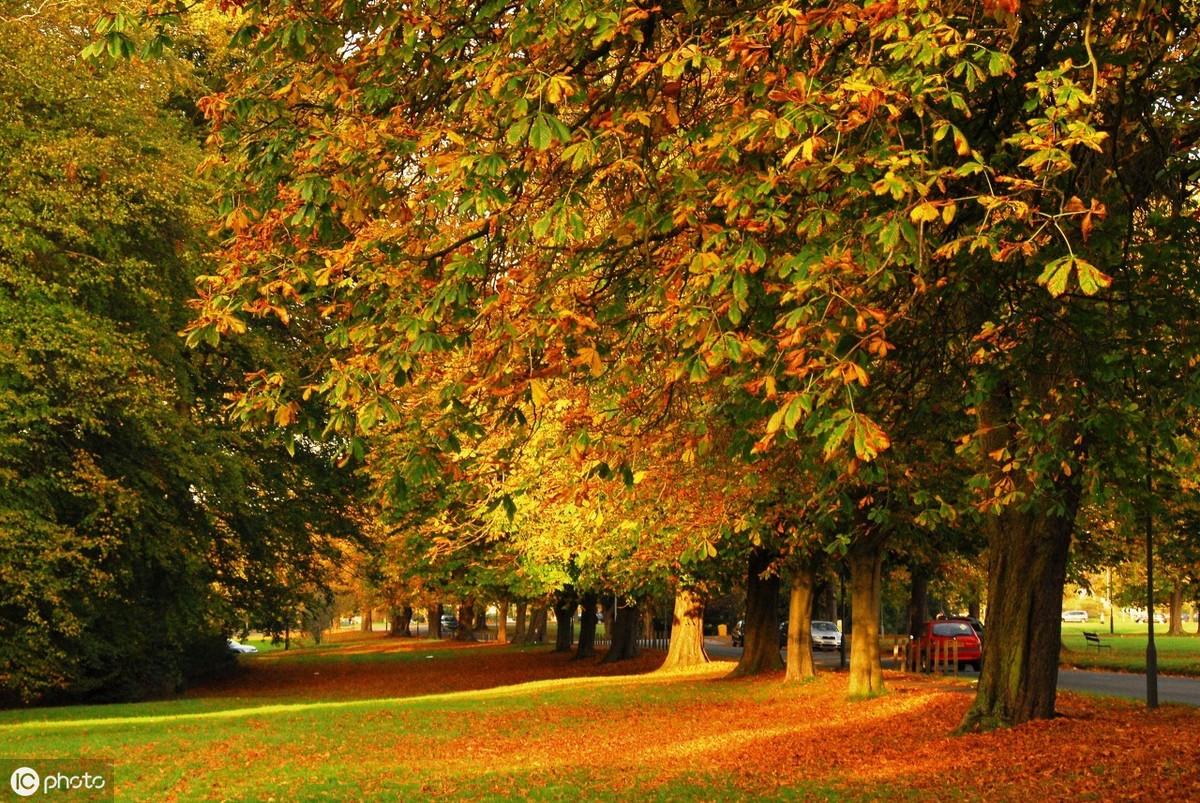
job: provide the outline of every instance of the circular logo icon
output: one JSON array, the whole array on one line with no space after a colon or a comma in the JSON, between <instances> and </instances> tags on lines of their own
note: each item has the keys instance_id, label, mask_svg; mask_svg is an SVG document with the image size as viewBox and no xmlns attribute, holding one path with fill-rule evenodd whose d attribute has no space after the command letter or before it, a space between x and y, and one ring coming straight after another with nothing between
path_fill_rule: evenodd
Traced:
<instances>
[{"instance_id":1,"label":"circular logo icon","mask_svg":"<svg viewBox=\"0 0 1200 803\"><path fill-rule=\"evenodd\" d=\"M37 792L40 784L40 776L36 771L28 767L20 767L13 772L10 778L10 785L13 792L22 797L29 797Z\"/></svg>"}]
</instances>

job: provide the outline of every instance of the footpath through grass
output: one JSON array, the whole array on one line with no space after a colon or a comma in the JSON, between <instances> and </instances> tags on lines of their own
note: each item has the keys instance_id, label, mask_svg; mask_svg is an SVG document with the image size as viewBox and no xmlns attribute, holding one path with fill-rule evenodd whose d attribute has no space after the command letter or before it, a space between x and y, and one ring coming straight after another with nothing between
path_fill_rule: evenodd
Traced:
<instances>
[{"instance_id":1,"label":"footpath through grass","mask_svg":"<svg viewBox=\"0 0 1200 803\"><path fill-rule=\"evenodd\" d=\"M1062 623L1062 638L1065 649L1062 658L1063 664L1083 669L1095 669L1130 672L1146 672L1145 653L1148 639L1145 625L1119 622L1115 627L1115 634L1110 637L1108 623ZM1200 676L1200 637L1190 633L1180 636L1166 636L1167 625L1158 624L1156 628L1155 640L1159 671L1167 674ZM1109 645L1108 650L1087 646L1084 631L1098 633L1103 644ZM1188 624L1188 629L1194 628L1195 624Z\"/></svg>"},{"instance_id":2,"label":"footpath through grass","mask_svg":"<svg viewBox=\"0 0 1200 803\"><path fill-rule=\"evenodd\" d=\"M888 674L889 695L853 704L845 701L845 675L828 672L804 686L784 686L779 675L753 680L727 680L728 663L677 674L652 673L662 654L650 654L630 664L600 665L537 649L390 640L366 634L321 650L272 653L244 659L244 674L176 700L129 705L89 706L0 712L0 743L6 756L108 758L116 761L116 794L120 800L267 799L525 798L538 800L839 799L922 799L952 795L955 799L1084 798L1196 799L1200 794L1200 744L1180 734L1200 732L1200 711L1174 706L1147 715L1133 703L1060 695L1061 718L988 735L948 736L972 700L968 683Z\"/></svg>"}]
</instances>

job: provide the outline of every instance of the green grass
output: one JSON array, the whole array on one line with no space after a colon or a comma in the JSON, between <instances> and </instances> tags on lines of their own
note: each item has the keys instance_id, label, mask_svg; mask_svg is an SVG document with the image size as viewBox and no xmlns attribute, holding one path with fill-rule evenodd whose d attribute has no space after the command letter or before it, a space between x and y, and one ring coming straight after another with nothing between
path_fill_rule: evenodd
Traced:
<instances>
[{"instance_id":1,"label":"green grass","mask_svg":"<svg viewBox=\"0 0 1200 803\"><path fill-rule=\"evenodd\" d=\"M573 800L595 780L586 770L564 767L509 768L503 758L480 763L476 771L448 774L441 762L476 747L485 749L489 736L510 736L518 728L531 744L551 743L556 728L589 722L590 714L575 711L584 695L589 709L625 711L675 707L685 701L726 696L730 690L718 684L627 683L627 677L541 681L529 686L374 700L296 701L247 704L245 700L206 699L0 712L0 741L6 754L16 756L116 758L119 799L161 799L172 796L258 799L275 794L287 799L417 798L450 794L457 797L519 797L540 800ZM646 799L741 799L745 794L720 777L700 777L651 793ZM798 798L827 797L832 794L817 785L789 790ZM617 800L626 796L626 789L598 790L590 799ZM622 785L654 780L622 766ZM395 671L403 671L404 656L375 656L379 662L396 661ZM438 654L443 661L465 660L461 649L457 655Z\"/></svg>"},{"instance_id":2,"label":"green grass","mask_svg":"<svg viewBox=\"0 0 1200 803\"><path fill-rule=\"evenodd\" d=\"M546 648L460 647L451 650L414 642L397 651L394 642L376 639L370 644L342 639L315 649L241 659L251 669L230 685L208 688L209 696L140 703L0 711L0 754L17 757L109 759L115 761L117 800L210 799L241 800L407 799L652 800L917 800L939 795L909 778L928 774L911 766L910 755L921 754L942 766L943 740L967 704L966 686L921 678L894 679L892 693L876 699L847 703L843 675L824 673L804 687L783 687L776 678L724 681L728 666L711 665L695 673L565 677L486 689L501 669L574 671L580 666ZM339 685L271 686L271 680L296 676L339 676ZM1091 739L1088 718L1078 718L1063 737L1070 745ZM405 690L431 687L464 687L471 690L421 694ZM1008 760L1011 746L993 745L990 761ZM873 773L879 760L891 762L887 774ZM982 799L978 790L956 795L961 799ZM1195 724L1177 715L1176 728Z\"/></svg>"},{"instance_id":3,"label":"green grass","mask_svg":"<svg viewBox=\"0 0 1200 803\"><path fill-rule=\"evenodd\" d=\"M1135 672L1146 671L1145 654L1148 639L1145 625L1119 621L1114 626L1115 634L1109 635L1109 623L1062 623L1062 640L1068 652L1064 654L1064 663L1080 668ZM1155 628L1155 640L1159 670L1165 673L1200 677L1200 637L1190 633L1182 636L1166 636L1166 624L1158 624ZM1083 631L1099 633L1102 642L1112 648L1099 650L1086 646ZM1190 630L1195 628L1194 622L1184 626Z\"/></svg>"}]
</instances>

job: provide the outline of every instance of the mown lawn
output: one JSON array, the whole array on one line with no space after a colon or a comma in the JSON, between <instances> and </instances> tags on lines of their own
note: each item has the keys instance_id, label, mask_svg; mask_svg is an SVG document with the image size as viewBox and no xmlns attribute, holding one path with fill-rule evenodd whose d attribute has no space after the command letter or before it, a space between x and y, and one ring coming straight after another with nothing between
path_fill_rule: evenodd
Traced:
<instances>
[{"instance_id":1,"label":"mown lawn","mask_svg":"<svg viewBox=\"0 0 1200 803\"><path fill-rule=\"evenodd\" d=\"M847 704L844 675L829 672L800 687L784 686L779 675L753 680L726 680L729 664L714 664L686 674L652 673L662 655L648 654L632 664L601 666L550 653L547 648L470 647L359 636L318 651L276 652L246 659L240 676L167 702L0 712L0 744L6 756L81 756L115 759L117 799L160 800L189 799L528 798L537 800L814 799L1015 799L1024 797L1185 799L1200 796L1200 744L1179 734L1200 732L1200 711L1170 706L1148 715L1134 704L1062 695L1061 718L988 735L949 736L972 697L968 683L888 674L890 693L878 699Z\"/></svg>"},{"instance_id":2,"label":"mown lawn","mask_svg":"<svg viewBox=\"0 0 1200 803\"><path fill-rule=\"evenodd\" d=\"M1063 664L1085 669L1100 669L1133 672L1146 672L1145 652L1148 639L1144 625L1118 623L1115 628L1116 633L1110 637L1108 623L1062 623L1062 639L1066 650L1063 655ZM1191 633L1181 636L1166 636L1166 625L1156 625L1155 640L1159 671L1169 674L1200 676L1200 638ZM1086 645L1083 631L1097 632L1104 644L1110 645L1110 649L1097 649ZM1186 626L1190 631L1192 624Z\"/></svg>"}]
</instances>

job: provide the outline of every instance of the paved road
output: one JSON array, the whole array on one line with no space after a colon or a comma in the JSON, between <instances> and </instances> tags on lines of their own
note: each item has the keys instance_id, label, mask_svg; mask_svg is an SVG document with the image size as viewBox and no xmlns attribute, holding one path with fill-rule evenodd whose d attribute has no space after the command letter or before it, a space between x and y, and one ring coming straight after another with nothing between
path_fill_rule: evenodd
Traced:
<instances>
[{"instance_id":1,"label":"paved road","mask_svg":"<svg viewBox=\"0 0 1200 803\"><path fill-rule=\"evenodd\" d=\"M1059 673L1059 688L1072 691L1140 699L1145 699L1146 681L1144 674L1061 669ZM1159 702L1200 706L1200 679L1159 676ZM706 649L711 657L726 660L737 660L743 650L729 646L728 639L706 639ZM837 667L839 663L839 653L818 651L813 654L816 662L819 666ZM975 672L964 671L959 674L970 679L977 676ZM884 660L884 666L889 666L891 660Z\"/></svg>"}]
</instances>

